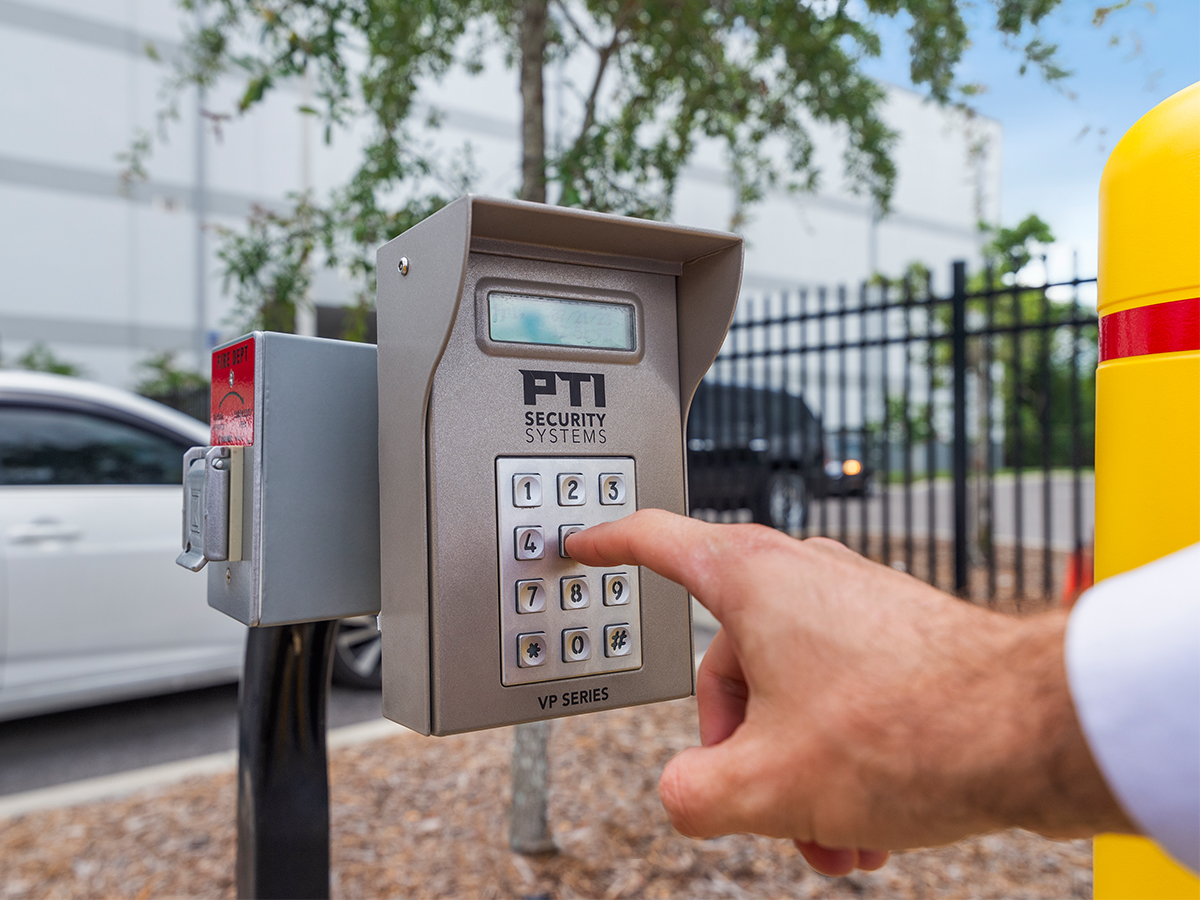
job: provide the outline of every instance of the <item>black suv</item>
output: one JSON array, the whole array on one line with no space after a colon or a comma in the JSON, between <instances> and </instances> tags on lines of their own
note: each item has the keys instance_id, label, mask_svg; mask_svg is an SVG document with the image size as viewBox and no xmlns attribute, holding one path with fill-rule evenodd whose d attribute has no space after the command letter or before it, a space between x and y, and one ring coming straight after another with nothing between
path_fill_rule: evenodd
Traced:
<instances>
[{"instance_id":1,"label":"black suv","mask_svg":"<svg viewBox=\"0 0 1200 900\"><path fill-rule=\"evenodd\" d=\"M810 497L824 493L826 479L824 470L825 454L821 424L800 397L778 390L703 382L699 386L692 403L687 434L689 495L691 508L724 510L750 508L755 522L790 531L803 527Z\"/></svg>"}]
</instances>

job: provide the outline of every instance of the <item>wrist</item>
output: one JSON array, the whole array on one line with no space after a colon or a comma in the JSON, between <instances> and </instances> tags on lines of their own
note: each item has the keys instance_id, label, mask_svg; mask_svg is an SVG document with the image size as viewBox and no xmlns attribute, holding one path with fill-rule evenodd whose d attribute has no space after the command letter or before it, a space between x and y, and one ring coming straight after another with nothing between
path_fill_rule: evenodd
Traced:
<instances>
[{"instance_id":1,"label":"wrist","mask_svg":"<svg viewBox=\"0 0 1200 900\"><path fill-rule=\"evenodd\" d=\"M987 711L984 729L986 750L979 761L986 767L978 783L986 794L980 798L989 829L1015 826L1054 837L1085 837L1101 831L1131 832L1135 830L1113 797L1092 756L1075 713L1065 668L1064 647L1067 612L1056 612L1019 619L1009 619L993 631L989 699L980 705Z\"/></svg>"}]
</instances>

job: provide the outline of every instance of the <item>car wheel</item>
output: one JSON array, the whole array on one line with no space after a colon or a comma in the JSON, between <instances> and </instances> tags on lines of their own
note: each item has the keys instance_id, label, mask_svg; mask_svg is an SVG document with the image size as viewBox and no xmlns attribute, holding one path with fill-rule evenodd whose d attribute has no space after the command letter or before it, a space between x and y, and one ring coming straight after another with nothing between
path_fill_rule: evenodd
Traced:
<instances>
[{"instance_id":1,"label":"car wheel","mask_svg":"<svg viewBox=\"0 0 1200 900\"><path fill-rule=\"evenodd\" d=\"M379 689L382 684L381 651L381 637L375 616L360 616L342 620L335 640L332 675L333 682L342 686L366 689Z\"/></svg>"},{"instance_id":2,"label":"car wheel","mask_svg":"<svg viewBox=\"0 0 1200 900\"><path fill-rule=\"evenodd\" d=\"M765 484L755 517L756 521L786 532L798 531L803 527L806 521L808 503L808 492L804 477L799 472L787 470L773 473Z\"/></svg>"}]
</instances>

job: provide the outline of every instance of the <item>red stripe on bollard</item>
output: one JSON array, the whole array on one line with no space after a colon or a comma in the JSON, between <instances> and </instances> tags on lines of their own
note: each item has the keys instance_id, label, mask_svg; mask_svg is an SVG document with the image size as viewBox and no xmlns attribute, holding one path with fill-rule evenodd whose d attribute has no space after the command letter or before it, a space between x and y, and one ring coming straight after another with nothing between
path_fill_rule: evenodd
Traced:
<instances>
[{"instance_id":1,"label":"red stripe on bollard","mask_svg":"<svg viewBox=\"0 0 1200 900\"><path fill-rule=\"evenodd\" d=\"M1200 298L1190 298L1115 312L1100 318L1100 357L1101 361L1143 355L1194 350L1200 349Z\"/></svg>"}]
</instances>

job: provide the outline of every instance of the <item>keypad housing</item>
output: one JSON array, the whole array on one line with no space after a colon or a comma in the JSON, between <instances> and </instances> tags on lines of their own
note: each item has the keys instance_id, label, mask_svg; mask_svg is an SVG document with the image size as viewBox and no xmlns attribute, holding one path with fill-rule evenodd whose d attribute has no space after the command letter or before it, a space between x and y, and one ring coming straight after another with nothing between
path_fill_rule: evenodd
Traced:
<instances>
[{"instance_id":1,"label":"keypad housing","mask_svg":"<svg viewBox=\"0 0 1200 900\"><path fill-rule=\"evenodd\" d=\"M571 531L563 526L590 526L628 516L637 508L634 460L630 457L497 457L496 464L502 682L505 686L541 682L641 668L640 578L637 566L587 567L561 555L560 535ZM532 474L540 476L542 495L539 506L515 506L517 480ZM517 586L540 578L548 593L538 612L521 612L531 604L519 602ZM591 652L583 659L571 662L564 633L573 634L585 628ZM544 550L535 560L517 546L518 537L536 526L544 539ZM560 476L577 476L582 483L583 503L578 503L578 492L571 505L561 504ZM628 600L615 607L604 602L604 590L616 575L622 576L628 589ZM521 665L520 653L530 649L529 635L544 634L545 638L537 647L548 655L544 662ZM586 605L573 606L564 592L575 578L587 579ZM622 503L601 502L601 488L620 475ZM616 648L607 648L606 641L620 641Z\"/></svg>"}]
</instances>

